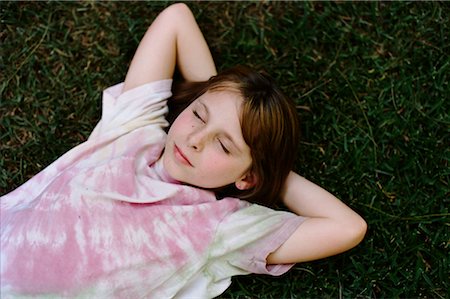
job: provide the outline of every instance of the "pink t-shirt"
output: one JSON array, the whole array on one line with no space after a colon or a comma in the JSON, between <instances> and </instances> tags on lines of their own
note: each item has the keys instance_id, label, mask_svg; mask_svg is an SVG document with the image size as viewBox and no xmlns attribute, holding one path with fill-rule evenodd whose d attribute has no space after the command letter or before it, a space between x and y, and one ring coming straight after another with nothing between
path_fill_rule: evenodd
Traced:
<instances>
[{"instance_id":1,"label":"pink t-shirt","mask_svg":"<svg viewBox=\"0 0 450 299\"><path fill-rule=\"evenodd\" d=\"M169 98L172 80L163 80L150 83L122 93L123 83L104 90L102 118L87 141L72 149L24 184L10 193L0 197L1 217L1 253L0 274L1 298L32 296L39 297L58 296L92 298L211 298L219 295L230 285L232 276L253 273L279 275L287 271L292 265L266 265L266 255L277 249L295 230L304 219L291 213L274 210L233 198L216 199L212 192L177 183L166 173L159 160L167 137L163 129L168 125L164 117L168 110L166 103Z\"/></svg>"}]
</instances>

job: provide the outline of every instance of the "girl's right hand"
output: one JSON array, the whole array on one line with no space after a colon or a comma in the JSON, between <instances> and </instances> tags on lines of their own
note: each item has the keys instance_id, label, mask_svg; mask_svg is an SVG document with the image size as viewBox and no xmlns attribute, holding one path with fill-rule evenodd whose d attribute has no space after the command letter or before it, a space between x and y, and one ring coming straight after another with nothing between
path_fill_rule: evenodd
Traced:
<instances>
[{"instance_id":1,"label":"girl's right hand","mask_svg":"<svg viewBox=\"0 0 450 299\"><path fill-rule=\"evenodd\" d=\"M170 6L163 10L154 21L145 34L133 58L126 76L123 92L146 83L159 80L172 78L176 65L186 81L205 81L217 74L216 68L211 54L207 44L198 26L192 13L186 4L178 3Z\"/></svg>"}]
</instances>

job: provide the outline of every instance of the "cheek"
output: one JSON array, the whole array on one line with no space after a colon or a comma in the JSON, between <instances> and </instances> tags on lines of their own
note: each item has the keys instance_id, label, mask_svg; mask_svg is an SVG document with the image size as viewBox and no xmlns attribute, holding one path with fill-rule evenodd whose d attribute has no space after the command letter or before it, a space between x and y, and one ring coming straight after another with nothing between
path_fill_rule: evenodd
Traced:
<instances>
[{"instance_id":1,"label":"cheek","mask_svg":"<svg viewBox=\"0 0 450 299\"><path fill-rule=\"evenodd\" d=\"M242 164L237 161L233 159L230 159L214 151L213 151L208 154L208 158L203 165L204 172L202 173L205 179L212 178L223 180L223 179L228 180L235 180L237 176L241 175L244 170L242 170Z\"/></svg>"},{"instance_id":2,"label":"cheek","mask_svg":"<svg viewBox=\"0 0 450 299\"><path fill-rule=\"evenodd\" d=\"M189 124L189 120L186 114L186 113L183 112L178 116L172 124L169 130L168 135L170 136L174 135L178 135L188 128Z\"/></svg>"}]
</instances>

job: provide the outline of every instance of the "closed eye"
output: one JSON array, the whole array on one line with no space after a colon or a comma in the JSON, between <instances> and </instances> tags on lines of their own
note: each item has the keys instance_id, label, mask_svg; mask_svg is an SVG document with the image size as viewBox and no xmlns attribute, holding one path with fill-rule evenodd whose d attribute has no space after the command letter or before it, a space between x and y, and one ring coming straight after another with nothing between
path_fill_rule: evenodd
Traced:
<instances>
[{"instance_id":1,"label":"closed eye","mask_svg":"<svg viewBox=\"0 0 450 299\"><path fill-rule=\"evenodd\" d=\"M193 110L193 113L196 118L198 118L201 122L205 123L205 122L201 117L196 110Z\"/></svg>"},{"instance_id":2,"label":"closed eye","mask_svg":"<svg viewBox=\"0 0 450 299\"><path fill-rule=\"evenodd\" d=\"M226 154L230 154L230 152L220 140L219 138L218 141L220 144L223 150Z\"/></svg>"}]
</instances>

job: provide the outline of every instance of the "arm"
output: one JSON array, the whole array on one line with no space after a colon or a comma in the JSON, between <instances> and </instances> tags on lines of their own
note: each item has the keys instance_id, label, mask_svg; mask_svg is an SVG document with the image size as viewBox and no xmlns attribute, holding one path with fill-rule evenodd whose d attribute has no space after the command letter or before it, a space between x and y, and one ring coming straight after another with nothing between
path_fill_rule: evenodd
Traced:
<instances>
[{"instance_id":1,"label":"arm","mask_svg":"<svg viewBox=\"0 0 450 299\"><path fill-rule=\"evenodd\" d=\"M285 188L283 192L283 201L292 212L307 217L305 221L282 246L268 256L267 261L270 264L290 263L303 262L322 258L343 252L355 246L360 243L364 236L367 228L366 222L357 214L331 194L325 190L293 172L291 172L287 178Z\"/></svg>"},{"instance_id":2,"label":"arm","mask_svg":"<svg viewBox=\"0 0 450 299\"><path fill-rule=\"evenodd\" d=\"M197 24L193 15L189 9L185 4L179 3L170 6L160 13L146 32L133 58L126 76L124 90L125 91L146 83L158 80L172 78L175 67L177 65L184 79L190 81L205 81L217 73L213 59L207 44Z\"/></svg>"}]
</instances>

